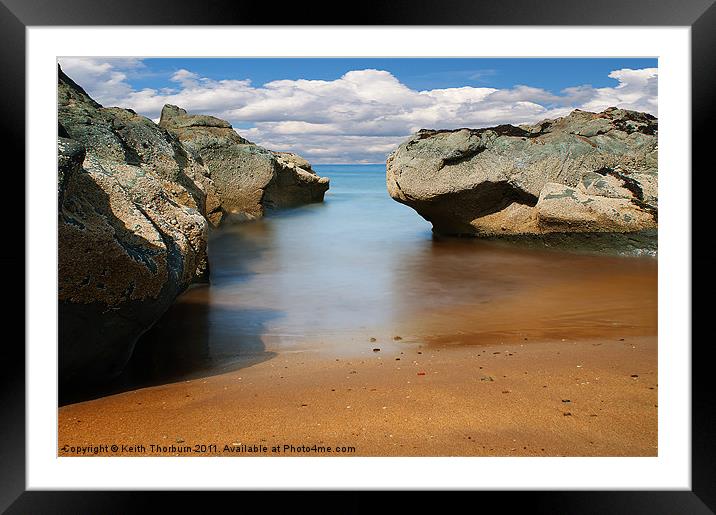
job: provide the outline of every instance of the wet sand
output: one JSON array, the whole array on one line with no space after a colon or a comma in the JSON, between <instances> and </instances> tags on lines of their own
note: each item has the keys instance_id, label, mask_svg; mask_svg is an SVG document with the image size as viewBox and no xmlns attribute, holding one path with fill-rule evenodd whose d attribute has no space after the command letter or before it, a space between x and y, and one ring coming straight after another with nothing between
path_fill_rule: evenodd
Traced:
<instances>
[{"instance_id":1,"label":"wet sand","mask_svg":"<svg viewBox=\"0 0 716 515\"><path fill-rule=\"evenodd\" d=\"M146 449L103 453L99 455L337 455L324 447L354 447L343 455L370 456L657 456L657 288L656 261L555 255L548 259L550 269L561 273L537 273L538 280L522 283L515 291L474 303L443 305L435 301L433 309L415 310L412 323L396 323L396 330L383 335L364 330L360 340L319 340L290 345L283 339L253 337L258 348L249 347L245 356L236 356L225 367L194 371L190 380L175 380L145 388L124 387L125 392L59 408L59 446L144 445ZM192 307L206 298L206 288L189 292L179 304L171 335L180 333L192 320ZM158 353L152 361L173 368L169 355ZM513 266L509 276L516 278L527 271ZM196 364L195 356L190 355L178 363ZM267 446L259 452L241 446ZM292 445L299 450L287 453L282 446ZM153 369L146 360L135 365ZM74 455L73 451L60 451L59 455ZM166 340L169 349L178 339ZM593 272L577 274L577 268Z\"/></svg>"}]
</instances>

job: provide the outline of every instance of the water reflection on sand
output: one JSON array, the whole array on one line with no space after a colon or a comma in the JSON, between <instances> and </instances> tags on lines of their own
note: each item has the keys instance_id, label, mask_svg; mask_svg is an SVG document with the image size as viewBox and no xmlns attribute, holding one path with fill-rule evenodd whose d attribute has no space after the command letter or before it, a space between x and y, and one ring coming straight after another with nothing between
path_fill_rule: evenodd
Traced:
<instances>
[{"instance_id":1,"label":"water reflection on sand","mask_svg":"<svg viewBox=\"0 0 716 515\"><path fill-rule=\"evenodd\" d=\"M429 224L409 208L392 201L385 191L384 168L377 166L318 166L319 174L331 177L331 186L325 202L270 215L264 219L215 230L210 239L211 286L192 287L140 341L128 373L154 382L243 366L270 358L276 353L308 350L343 355L363 349L373 337L381 346L409 344L412 340L440 344L472 344L559 338L564 339L656 333L657 297L657 259L579 254L481 241L433 238Z\"/></svg>"}]
</instances>

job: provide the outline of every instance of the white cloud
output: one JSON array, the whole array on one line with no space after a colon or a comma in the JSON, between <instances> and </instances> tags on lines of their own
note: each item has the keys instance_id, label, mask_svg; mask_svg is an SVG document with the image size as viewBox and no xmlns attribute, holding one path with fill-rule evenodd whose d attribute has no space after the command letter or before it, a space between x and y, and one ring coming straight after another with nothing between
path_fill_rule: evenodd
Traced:
<instances>
[{"instance_id":1,"label":"white cloud","mask_svg":"<svg viewBox=\"0 0 716 515\"><path fill-rule=\"evenodd\" d=\"M186 88L197 87L197 81L201 77L197 74L189 71L185 69L180 69L171 76L170 80L174 82L178 82L182 87Z\"/></svg>"},{"instance_id":2,"label":"white cloud","mask_svg":"<svg viewBox=\"0 0 716 515\"><path fill-rule=\"evenodd\" d=\"M111 59L90 57L64 57L59 59L60 64L64 72L91 95L95 100L104 105L118 105L132 92L133 88L127 81L127 73L144 67L141 59L135 58L115 58Z\"/></svg>"},{"instance_id":3,"label":"white cloud","mask_svg":"<svg viewBox=\"0 0 716 515\"><path fill-rule=\"evenodd\" d=\"M657 68L615 70L608 76L618 81L617 86L600 88L582 85L567 88L557 94L527 85L517 85L508 89L500 89L469 86L418 91L409 88L388 71L372 69L350 71L336 80L278 80L256 87L248 80L212 80L185 69L175 71L168 79L177 86L168 88L133 90L127 80L128 74L142 65L139 60L73 58L60 60L65 72L102 104L128 107L153 119L157 119L163 105L169 103L183 107L191 113L211 114L227 120L236 126L251 128L237 130L244 137L272 149L294 151L315 162L383 162L388 154L404 139L421 128L483 127L505 123L521 124L564 115L576 108L595 111L615 106L657 114Z\"/></svg>"},{"instance_id":4,"label":"white cloud","mask_svg":"<svg viewBox=\"0 0 716 515\"><path fill-rule=\"evenodd\" d=\"M596 88L594 98L587 101L583 104L584 110L601 110L612 105L634 110L645 111L657 115L657 98L658 68L647 68L638 70L628 69L616 70L609 74L610 78L616 79L620 82L615 88Z\"/></svg>"}]
</instances>

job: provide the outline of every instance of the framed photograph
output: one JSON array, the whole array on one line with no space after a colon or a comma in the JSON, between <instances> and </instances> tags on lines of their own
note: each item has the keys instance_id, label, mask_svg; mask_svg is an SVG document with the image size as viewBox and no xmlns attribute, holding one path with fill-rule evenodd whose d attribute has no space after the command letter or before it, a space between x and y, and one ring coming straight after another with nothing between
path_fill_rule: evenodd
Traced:
<instances>
[{"instance_id":1,"label":"framed photograph","mask_svg":"<svg viewBox=\"0 0 716 515\"><path fill-rule=\"evenodd\" d=\"M298 6L278 14L268 5L61 1L51 4L5 0L0 7L7 151L25 158L25 343L9 356L3 402L1 507L10 513L128 511L147 497L129 497L131 491L355 490L349 509L359 512L371 490L467 490L505 505L528 504L536 512L711 513L716 508L713 401L708 376L708 339L695 332L708 307L709 261L692 258L707 216L692 169L705 169L712 103L716 9L711 2L552 2L537 9L527 1L497 7L467 2L372 5L346 20L314 18Z\"/></svg>"}]
</instances>

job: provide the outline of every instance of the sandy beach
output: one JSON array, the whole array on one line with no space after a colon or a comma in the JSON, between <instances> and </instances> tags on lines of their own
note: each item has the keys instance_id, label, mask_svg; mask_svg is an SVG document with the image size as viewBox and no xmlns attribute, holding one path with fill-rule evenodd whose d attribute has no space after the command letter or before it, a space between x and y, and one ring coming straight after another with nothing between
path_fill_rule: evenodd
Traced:
<instances>
[{"instance_id":1,"label":"sandy beach","mask_svg":"<svg viewBox=\"0 0 716 515\"><path fill-rule=\"evenodd\" d=\"M628 337L593 340L532 342L497 345L430 345L391 343L385 348L376 342L366 342L364 353L351 359L329 359L312 352L289 353L241 370L205 378L137 390L62 407L59 411L59 456L75 454L62 447L105 445L145 446L144 452L118 451L98 455L245 455L463 456L657 456L657 343L655 337ZM327 447L353 447L342 453L320 451ZM284 445L293 445L296 451L284 450Z\"/></svg>"}]
</instances>

